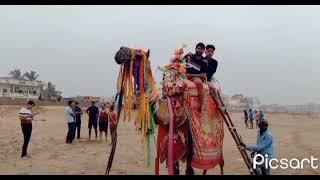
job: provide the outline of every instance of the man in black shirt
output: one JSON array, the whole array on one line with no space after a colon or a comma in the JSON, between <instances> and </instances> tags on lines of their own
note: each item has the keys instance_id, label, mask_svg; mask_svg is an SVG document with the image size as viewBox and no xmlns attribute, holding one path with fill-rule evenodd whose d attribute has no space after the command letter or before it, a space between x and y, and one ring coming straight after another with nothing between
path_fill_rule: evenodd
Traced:
<instances>
[{"instance_id":1,"label":"man in black shirt","mask_svg":"<svg viewBox=\"0 0 320 180\"><path fill-rule=\"evenodd\" d=\"M95 106L95 102L93 100L91 104L91 105L86 111L86 112L89 116L88 129L89 127L89 141L91 137L91 132L92 126L94 127L95 131L95 138L97 141L97 126L99 113L99 109Z\"/></svg>"},{"instance_id":2,"label":"man in black shirt","mask_svg":"<svg viewBox=\"0 0 320 180\"><path fill-rule=\"evenodd\" d=\"M196 53L194 54L192 54L190 53L185 56L186 57L187 67L187 78L193 81L197 87L197 89L199 93L200 102L201 106L200 105L200 110L201 112L203 108L204 98L204 93L205 95L203 84L203 79L207 78L206 77L206 71L204 71L204 67L203 58L202 54L203 54L205 50L205 45L201 42L197 44L195 49Z\"/></svg>"},{"instance_id":3,"label":"man in black shirt","mask_svg":"<svg viewBox=\"0 0 320 180\"><path fill-rule=\"evenodd\" d=\"M215 49L214 45L207 45L206 48L206 56L203 61L204 62L204 66L203 68L207 75L207 80L208 82L212 82L213 79L212 78L216 71L218 66L218 61L212 58L214 54Z\"/></svg>"},{"instance_id":4,"label":"man in black shirt","mask_svg":"<svg viewBox=\"0 0 320 180\"><path fill-rule=\"evenodd\" d=\"M203 71L205 71L206 72L208 85L210 89L213 93L213 95L217 98L219 105L217 106L224 107L222 106L223 104L222 99L220 99L218 93L219 93L215 87L213 81L213 76L217 70L218 64L217 60L216 60L212 58L214 54L215 50L215 46L213 45L207 45L206 48L206 58L205 56L203 63L204 61Z\"/></svg>"},{"instance_id":5,"label":"man in black shirt","mask_svg":"<svg viewBox=\"0 0 320 180\"><path fill-rule=\"evenodd\" d=\"M202 73L206 73L201 71L202 70L203 62L203 54L205 50L205 45L201 42L197 44L195 50L195 54L189 53L184 57L186 59L187 69L187 74L192 75L198 75Z\"/></svg>"},{"instance_id":6,"label":"man in black shirt","mask_svg":"<svg viewBox=\"0 0 320 180\"><path fill-rule=\"evenodd\" d=\"M75 109L74 107L75 113L75 131L77 131L77 139L80 139L81 121L81 115L83 114L78 102L75 102Z\"/></svg>"}]
</instances>

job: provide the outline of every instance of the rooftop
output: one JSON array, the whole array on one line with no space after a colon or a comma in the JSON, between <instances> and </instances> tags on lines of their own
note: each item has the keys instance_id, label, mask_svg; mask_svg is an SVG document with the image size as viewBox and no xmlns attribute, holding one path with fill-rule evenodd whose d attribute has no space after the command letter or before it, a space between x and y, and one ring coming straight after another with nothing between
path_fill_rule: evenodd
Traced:
<instances>
[{"instance_id":1,"label":"rooftop","mask_svg":"<svg viewBox=\"0 0 320 180\"><path fill-rule=\"evenodd\" d=\"M6 84L21 85L34 86L38 86L42 85L42 81L31 81L24 79L15 79L11 77L0 77L0 84Z\"/></svg>"}]
</instances>

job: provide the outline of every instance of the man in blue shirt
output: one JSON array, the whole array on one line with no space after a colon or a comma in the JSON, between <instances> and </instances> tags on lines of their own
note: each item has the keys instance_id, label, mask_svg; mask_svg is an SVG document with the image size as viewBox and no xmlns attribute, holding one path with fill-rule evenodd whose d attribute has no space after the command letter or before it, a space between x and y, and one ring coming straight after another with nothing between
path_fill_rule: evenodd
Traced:
<instances>
[{"instance_id":1,"label":"man in blue shirt","mask_svg":"<svg viewBox=\"0 0 320 180\"><path fill-rule=\"evenodd\" d=\"M260 131L259 129L257 144L253 144L247 145L244 144L238 148L242 149L246 149L250 151L251 151L257 155L260 155L260 158L256 158L257 162L261 162L262 158L261 157L265 158L263 163L261 163L257 164L256 170L259 175L271 175L270 168L265 166L266 164L265 162L268 161L269 163L269 159L275 158L274 141L274 139L270 131L268 131L268 122L265 120L261 122L258 124Z\"/></svg>"},{"instance_id":2,"label":"man in blue shirt","mask_svg":"<svg viewBox=\"0 0 320 180\"><path fill-rule=\"evenodd\" d=\"M251 108L250 110L249 108L249 113L248 113L250 124L250 129L253 129L253 123L254 117L254 113Z\"/></svg>"}]
</instances>

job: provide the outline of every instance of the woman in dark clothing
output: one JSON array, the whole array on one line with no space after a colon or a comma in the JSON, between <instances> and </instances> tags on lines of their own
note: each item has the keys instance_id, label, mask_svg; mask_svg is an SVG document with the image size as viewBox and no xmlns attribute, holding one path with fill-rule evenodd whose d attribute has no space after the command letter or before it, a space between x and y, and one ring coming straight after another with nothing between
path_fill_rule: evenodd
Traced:
<instances>
[{"instance_id":1,"label":"woman in dark clothing","mask_svg":"<svg viewBox=\"0 0 320 180\"><path fill-rule=\"evenodd\" d=\"M106 107L106 105L104 102L101 107L102 107L102 111L100 112L99 119L99 123L100 139L100 143L102 140L102 132L105 132L106 142L107 140L108 124L108 111Z\"/></svg>"}]
</instances>

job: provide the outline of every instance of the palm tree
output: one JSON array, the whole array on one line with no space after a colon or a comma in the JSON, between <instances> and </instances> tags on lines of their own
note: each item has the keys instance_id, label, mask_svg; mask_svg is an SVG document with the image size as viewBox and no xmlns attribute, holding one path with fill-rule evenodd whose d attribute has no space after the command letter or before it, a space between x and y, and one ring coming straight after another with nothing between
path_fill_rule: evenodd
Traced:
<instances>
[{"instance_id":1,"label":"palm tree","mask_svg":"<svg viewBox=\"0 0 320 180\"><path fill-rule=\"evenodd\" d=\"M52 96L53 97L60 97L60 101L62 97L61 96L61 92L57 90L56 91L56 87L52 82L48 82L46 86L46 88L43 92L43 96L46 100L50 100Z\"/></svg>"},{"instance_id":2,"label":"palm tree","mask_svg":"<svg viewBox=\"0 0 320 180\"><path fill-rule=\"evenodd\" d=\"M14 70L9 72L9 76L10 75L15 79L22 79L23 76L21 76L21 72L20 69L16 69Z\"/></svg>"},{"instance_id":3,"label":"palm tree","mask_svg":"<svg viewBox=\"0 0 320 180\"><path fill-rule=\"evenodd\" d=\"M30 72L27 72L22 76L25 77L30 81L34 81L37 80L38 76L39 78L39 73L38 75L35 71L31 70Z\"/></svg>"}]
</instances>

